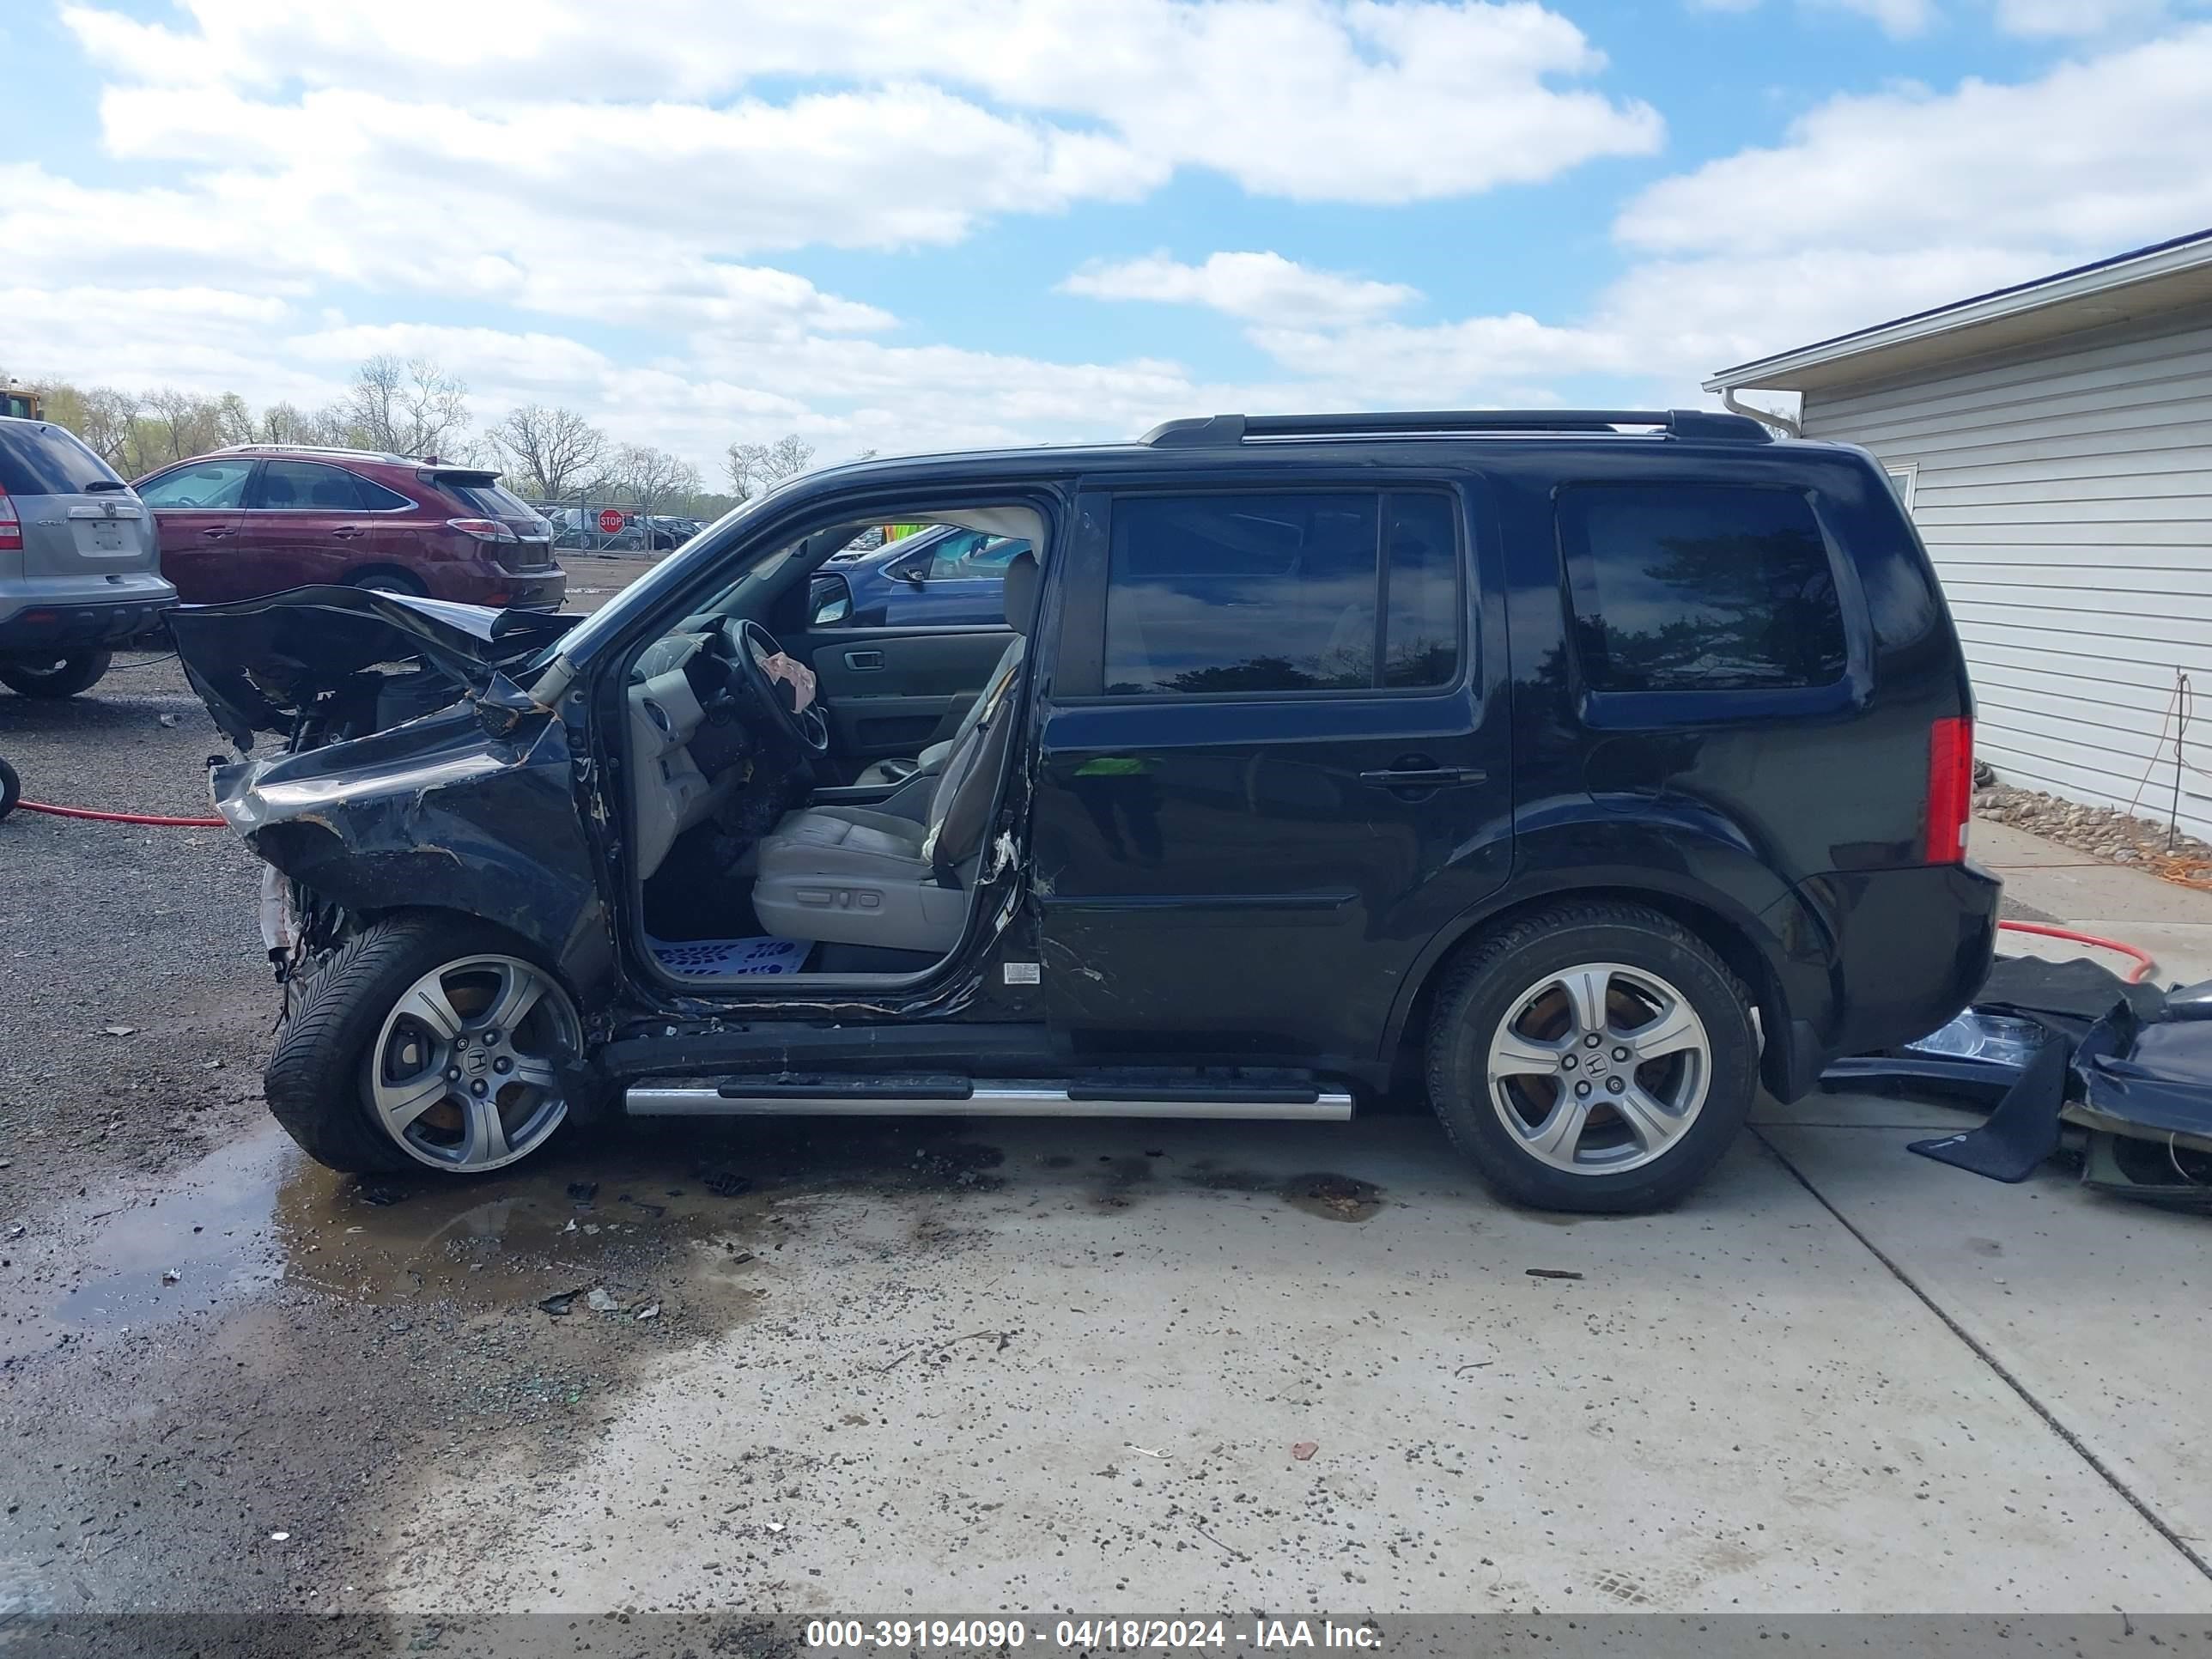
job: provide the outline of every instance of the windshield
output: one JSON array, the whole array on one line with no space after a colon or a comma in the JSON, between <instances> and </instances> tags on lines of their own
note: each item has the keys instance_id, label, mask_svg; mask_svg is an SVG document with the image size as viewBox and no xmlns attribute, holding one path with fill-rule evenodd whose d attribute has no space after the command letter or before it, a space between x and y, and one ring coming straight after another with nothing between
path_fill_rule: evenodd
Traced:
<instances>
[{"instance_id":1,"label":"windshield","mask_svg":"<svg viewBox=\"0 0 2212 1659\"><path fill-rule=\"evenodd\" d=\"M772 500L776 492L771 491L739 504L706 530L685 543L681 550L665 558L566 634L530 665L538 666L593 645L599 639L619 631L631 617L656 607L664 597L696 578L702 561L712 562L727 544L726 538Z\"/></svg>"}]
</instances>

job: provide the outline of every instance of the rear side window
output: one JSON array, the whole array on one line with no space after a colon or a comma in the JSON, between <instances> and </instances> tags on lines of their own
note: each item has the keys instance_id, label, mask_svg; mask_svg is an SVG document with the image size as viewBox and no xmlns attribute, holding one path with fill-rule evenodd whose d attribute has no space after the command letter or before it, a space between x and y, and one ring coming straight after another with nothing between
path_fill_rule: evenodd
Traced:
<instances>
[{"instance_id":1,"label":"rear side window","mask_svg":"<svg viewBox=\"0 0 2212 1659\"><path fill-rule=\"evenodd\" d=\"M1458 549L1452 508L1442 496L1350 492L1120 498L1112 511L1103 690L1109 696L1331 691L1443 685L1456 676L1459 642Z\"/></svg>"},{"instance_id":2,"label":"rear side window","mask_svg":"<svg viewBox=\"0 0 2212 1659\"><path fill-rule=\"evenodd\" d=\"M369 479L355 474L355 483L361 495L363 510L380 512L405 508L413 505L409 499Z\"/></svg>"},{"instance_id":3,"label":"rear side window","mask_svg":"<svg viewBox=\"0 0 2212 1659\"><path fill-rule=\"evenodd\" d=\"M1752 487L1683 484L1570 487L1558 495L1559 536L1572 586L1578 660L1585 684L1597 691L1667 691L1806 688L1833 684L1846 671L1846 645L1832 556L1808 498L1796 491Z\"/></svg>"},{"instance_id":4,"label":"rear side window","mask_svg":"<svg viewBox=\"0 0 2212 1659\"><path fill-rule=\"evenodd\" d=\"M0 491L11 495L80 495L96 485L111 491L122 482L110 467L68 429L51 423L0 422Z\"/></svg>"}]
</instances>

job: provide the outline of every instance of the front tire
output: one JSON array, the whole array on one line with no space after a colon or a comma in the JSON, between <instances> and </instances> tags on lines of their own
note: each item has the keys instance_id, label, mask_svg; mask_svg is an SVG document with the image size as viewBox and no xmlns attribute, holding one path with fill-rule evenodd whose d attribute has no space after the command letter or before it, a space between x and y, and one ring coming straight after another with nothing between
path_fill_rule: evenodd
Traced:
<instances>
[{"instance_id":1,"label":"front tire","mask_svg":"<svg viewBox=\"0 0 2212 1659\"><path fill-rule=\"evenodd\" d=\"M104 649L91 649L41 660L20 659L0 663L0 681L26 698L63 699L88 690L102 678L111 665L112 653Z\"/></svg>"},{"instance_id":2,"label":"front tire","mask_svg":"<svg viewBox=\"0 0 2212 1659\"><path fill-rule=\"evenodd\" d=\"M507 1168L540 1151L567 1121L571 1104L564 1069L582 1058L581 1023L573 1001L552 974L521 954L513 939L483 922L418 914L378 921L355 937L303 988L264 1074L265 1098L281 1126L317 1162L347 1174L428 1170L458 1176Z\"/></svg>"},{"instance_id":3,"label":"front tire","mask_svg":"<svg viewBox=\"0 0 2212 1659\"><path fill-rule=\"evenodd\" d=\"M1530 1208L1598 1213L1634 1212L1674 1204L1711 1172L1746 1121L1757 1089L1758 1046L1748 992L1703 940L1656 911L1626 902L1573 902L1515 921L1469 949L1440 990L1428 1043L1427 1076L1431 1103L1448 1133L1498 1194Z\"/></svg>"}]
</instances>

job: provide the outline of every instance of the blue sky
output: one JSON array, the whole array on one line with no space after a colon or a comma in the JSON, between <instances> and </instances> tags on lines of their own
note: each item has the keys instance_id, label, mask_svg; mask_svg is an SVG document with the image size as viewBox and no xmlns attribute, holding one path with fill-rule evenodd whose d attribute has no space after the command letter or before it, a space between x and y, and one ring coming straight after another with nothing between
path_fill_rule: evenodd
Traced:
<instances>
[{"instance_id":1,"label":"blue sky","mask_svg":"<svg viewBox=\"0 0 2212 1659\"><path fill-rule=\"evenodd\" d=\"M1320 0L925 0L878 6L693 0L386 0L374 7L283 0L51 5L31 0L0 17L12 115L0 144L0 245L41 252L10 262L0 295L0 372L323 403L371 351L431 356L467 380L481 421L525 400L584 407L618 439L664 444L712 471L725 444L799 430L830 458L859 449L1120 436L1163 416L1217 409L1698 400L1697 380L1725 364L2212 222L2212 15L2191 0L1576 0L1505 4Z\"/></svg>"}]
</instances>

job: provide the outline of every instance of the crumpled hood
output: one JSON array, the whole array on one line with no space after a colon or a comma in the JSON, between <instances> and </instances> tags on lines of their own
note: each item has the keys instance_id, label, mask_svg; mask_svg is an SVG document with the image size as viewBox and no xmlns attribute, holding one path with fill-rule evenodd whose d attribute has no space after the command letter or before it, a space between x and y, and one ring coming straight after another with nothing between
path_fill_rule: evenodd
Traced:
<instances>
[{"instance_id":1,"label":"crumpled hood","mask_svg":"<svg viewBox=\"0 0 2212 1659\"><path fill-rule=\"evenodd\" d=\"M186 677L220 726L242 750L250 746L254 731L289 734L301 710L324 693L338 690L375 665L415 661L453 680L455 697L471 692L513 695L503 677L568 631L580 617L528 611L501 610L346 586L322 585L225 605L180 606L168 617Z\"/></svg>"}]
</instances>

